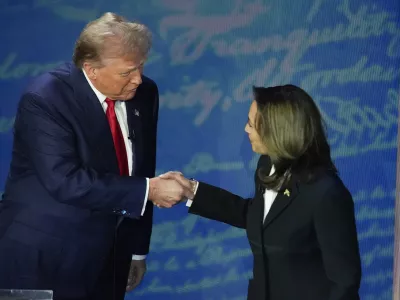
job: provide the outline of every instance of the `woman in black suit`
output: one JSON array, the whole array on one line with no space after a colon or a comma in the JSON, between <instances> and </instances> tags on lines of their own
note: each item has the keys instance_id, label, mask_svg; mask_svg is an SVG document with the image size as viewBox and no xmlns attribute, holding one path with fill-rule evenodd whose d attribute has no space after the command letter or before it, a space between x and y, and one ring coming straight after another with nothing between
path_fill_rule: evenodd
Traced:
<instances>
[{"instance_id":1,"label":"woman in black suit","mask_svg":"<svg viewBox=\"0 0 400 300\"><path fill-rule=\"evenodd\" d=\"M227 191L203 182L192 181L196 193L192 203L189 199L190 213L246 229L254 258L253 279L249 281L248 300L359 300L358 292L361 276L361 267L352 196L338 176L330 155L330 150L323 127L320 113L312 98L301 88L291 85L266 88L254 88L254 100L251 105L245 130L248 134L253 151L261 154L255 175L255 196L251 199L244 199ZM186 179L179 173L171 172L162 176L178 179L183 183Z\"/></svg>"}]
</instances>

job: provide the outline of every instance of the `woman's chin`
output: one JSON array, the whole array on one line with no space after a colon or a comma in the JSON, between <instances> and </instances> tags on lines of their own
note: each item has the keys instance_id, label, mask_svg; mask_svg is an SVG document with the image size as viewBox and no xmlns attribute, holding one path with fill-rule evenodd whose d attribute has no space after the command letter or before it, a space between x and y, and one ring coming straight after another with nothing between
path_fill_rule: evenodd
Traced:
<instances>
[{"instance_id":1,"label":"woman's chin","mask_svg":"<svg viewBox=\"0 0 400 300\"><path fill-rule=\"evenodd\" d=\"M259 147L254 147L252 144L252 148L253 152L254 152L261 155L267 155L266 151L262 149L259 149Z\"/></svg>"},{"instance_id":2,"label":"woman's chin","mask_svg":"<svg viewBox=\"0 0 400 300\"><path fill-rule=\"evenodd\" d=\"M257 148L258 147L255 147L252 143L251 148L252 146L252 151L259 154L259 152Z\"/></svg>"}]
</instances>

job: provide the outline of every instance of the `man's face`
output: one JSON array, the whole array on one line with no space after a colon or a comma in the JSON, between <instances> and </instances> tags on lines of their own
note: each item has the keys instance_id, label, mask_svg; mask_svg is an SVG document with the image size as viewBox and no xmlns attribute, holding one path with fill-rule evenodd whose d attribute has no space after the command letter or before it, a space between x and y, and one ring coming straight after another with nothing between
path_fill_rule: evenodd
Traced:
<instances>
[{"instance_id":1,"label":"man's face","mask_svg":"<svg viewBox=\"0 0 400 300\"><path fill-rule=\"evenodd\" d=\"M146 59L135 59L135 57L121 57L119 58L109 58L104 60L102 67L98 68L89 63L85 63L83 67L86 73L91 80L94 86L103 94L109 98L115 100L129 100L133 98L139 85L142 83L142 79L143 65Z\"/></svg>"}]
</instances>

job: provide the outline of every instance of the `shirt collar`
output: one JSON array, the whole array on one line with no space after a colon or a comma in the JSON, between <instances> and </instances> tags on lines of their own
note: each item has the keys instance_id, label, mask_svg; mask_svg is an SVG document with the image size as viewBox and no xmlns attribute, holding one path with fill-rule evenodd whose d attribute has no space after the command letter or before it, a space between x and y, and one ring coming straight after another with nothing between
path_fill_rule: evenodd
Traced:
<instances>
[{"instance_id":1,"label":"shirt collar","mask_svg":"<svg viewBox=\"0 0 400 300\"><path fill-rule=\"evenodd\" d=\"M270 172L270 176L274 174L275 170L274 164L273 166L272 164Z\"/></svg>"},{"instance_id":2,"label":"shirt collar","mask_svg":"<svg viewBox=\"0 0 400 300\"><path fill-rule=\"evenodd\" d=\"M105 101L107 97L101 93L101 92L97 90L91 82L86 73L82 68L82 70L84 75L90 86L95 94L99 100L102 105L104 101Z\"/></svg>"}]
</instances>

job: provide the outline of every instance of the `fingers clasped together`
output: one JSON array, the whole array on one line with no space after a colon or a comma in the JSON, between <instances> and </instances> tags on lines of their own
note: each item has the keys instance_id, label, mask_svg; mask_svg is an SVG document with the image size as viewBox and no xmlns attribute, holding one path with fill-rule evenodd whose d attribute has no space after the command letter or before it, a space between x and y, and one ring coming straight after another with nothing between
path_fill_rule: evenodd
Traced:
<instances>
[{"instance_id":1,"label":"fingers clasped together","mask_svg":"<svg viewBox=\"0 0 400 300\"><path fill-rule=\"evenodd\" d=\"M177 171L171 171L157 177L150 179L149 185L149 200L153 202L153 204L161 208L169 208L173 206L182 201L189 199L193 199L196 185L196 183L184 177L182 173Z\"/></svg>"}]
</instances>

